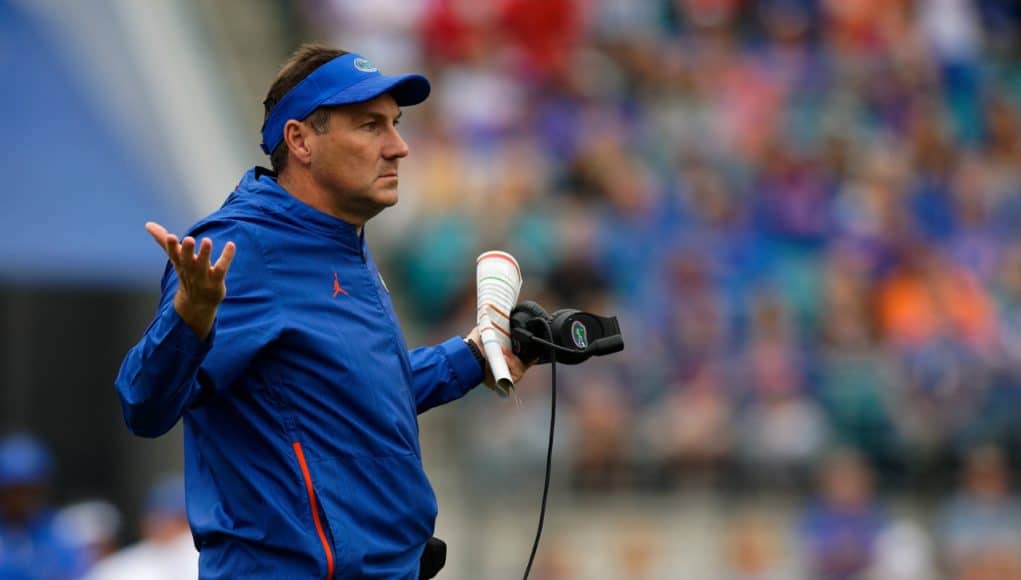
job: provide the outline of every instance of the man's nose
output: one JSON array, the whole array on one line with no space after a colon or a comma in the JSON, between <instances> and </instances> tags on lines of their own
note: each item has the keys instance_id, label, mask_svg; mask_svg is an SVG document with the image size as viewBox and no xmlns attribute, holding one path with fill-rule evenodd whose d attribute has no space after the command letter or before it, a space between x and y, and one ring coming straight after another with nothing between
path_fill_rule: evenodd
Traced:
<instances>
[{"instance_id":1,"label":"man's nose","mask_svg":"<svg viewBox=\"0 0 1021 580\"><path fill-rule=\"evenodd\" d=\"M382 155L386 159L396 159L406 157L409 152L409 148L407 144L400 135L396 128L392 128L388 140L383 149Z\"/></svg>"}]
</instances>

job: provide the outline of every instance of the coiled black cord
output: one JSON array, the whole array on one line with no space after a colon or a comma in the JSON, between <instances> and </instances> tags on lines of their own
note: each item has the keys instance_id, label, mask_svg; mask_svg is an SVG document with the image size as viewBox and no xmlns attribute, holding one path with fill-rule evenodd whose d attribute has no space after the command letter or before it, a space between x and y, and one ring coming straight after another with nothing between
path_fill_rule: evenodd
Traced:
<instances>
[{"instance_id":1,"label":"coiled black cord","mask_svg":"<svg viewBox=\"0 0 1021 580\"><path fill-rule=\"evenodd\" d=\"M550 427L546 460L544 485L541 503L539 520L535 537L528 563L524 573L523 580L527 580L534 561L543 528L551 477L551 466L555 427L557 397L556 366L556 351L559 346L536 338L532 339L550 347L552 376L551 383L551 406ZM552 332L547 321L546 325L550 336Z\"/></svg>"}]
</instances>

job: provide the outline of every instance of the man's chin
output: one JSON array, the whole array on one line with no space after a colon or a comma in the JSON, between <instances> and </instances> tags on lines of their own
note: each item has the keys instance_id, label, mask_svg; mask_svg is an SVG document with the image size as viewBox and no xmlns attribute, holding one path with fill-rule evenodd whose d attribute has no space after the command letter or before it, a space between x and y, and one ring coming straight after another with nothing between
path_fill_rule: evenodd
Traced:
<instances>
[{"instance_id":1,"label":"man's chin","mask_svg":"<svg viewBox=\"0 0 1021 580\"><path fill-rule=\"evenodd\" d=\"M372 198L371 205L367 205L365 208L371 215L368 216L368 220L376 216L384 210L397 204L398 200L396 192L392 195L377 195Z\"/></svg>"},{"instance_id":2,"label":"man's chin","mask_svg":"<svg viewBox=\"0 0 1021 580\"><path fill-rule=\"evenodd\" d=\"M396 185L393 187L384 189L375 197L383 207L390 207L397 204L399 197L398 191Z\"/></svg>"}]
</instances>

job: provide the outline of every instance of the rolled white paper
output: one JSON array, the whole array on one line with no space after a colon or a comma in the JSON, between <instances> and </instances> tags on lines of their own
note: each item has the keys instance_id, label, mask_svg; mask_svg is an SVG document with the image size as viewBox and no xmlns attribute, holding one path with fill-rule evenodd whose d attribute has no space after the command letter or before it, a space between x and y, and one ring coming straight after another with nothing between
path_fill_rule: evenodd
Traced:
<instances>
[{"instance_id":1,"label":"rolled white paper","mask_svg":"<svg viewBox=\"0 0 1021 580\"><path fill-rule=\"evenodd\" d=\"M479 326L480 334L487 360L496 382L496 390L502 396L506 397L511 393L514 387L508 366L502 350L502 344L498 337L499 333L495 329L487 315L483 313Z\"/></svg>"},{"instance_id":2,"label":"rolled white paper","mask_svg":"<svg viewBox=\"0 0 1021 580\"><path fill-rule=\"evenodd\" d=\"M510 328L510 313L516 304L523 281L518 263L511 255L500 251L489 251L480 255L477 260L477 283L478 297L477 322L488 362L496 380L499 393L506 396L513 390L513 383L502 350L511 348Z\"/></svg>"}]
</instances>

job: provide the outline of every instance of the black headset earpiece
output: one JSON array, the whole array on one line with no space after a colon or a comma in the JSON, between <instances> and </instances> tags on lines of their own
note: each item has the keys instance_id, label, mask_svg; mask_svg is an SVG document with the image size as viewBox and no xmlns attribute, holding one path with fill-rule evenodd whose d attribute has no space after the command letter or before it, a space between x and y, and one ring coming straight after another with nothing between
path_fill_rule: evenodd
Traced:
<instances>
[{"instance_id":1,"label":"black headset earpiece","mask_svg":"<svg viewBox=\"0 0 1021 580\"><path fill-rule=\"evenodd\" d=\"M543 307L534 301L523 301L515 306L515 307L512 311L512 319L515 313L523 312L538 318L550 320L552 318Z\"/></svg>"},{"instance_id":2,"label":"black headset earpiece","mask_svg":"<svg viewBox=\"0 0 1021 580\"><path fill-rule=\"evenodd\" d=\"M550 320L553 336L557 336L567 321L571 316L579 313L580 311L576 309L564 308L566 309L560 309L556 311L550 316Z\"/></svg>"},{"instance_id":3,"label":"black headset earpiece","mask_svg":"<svg viewBox=\"0 0 1021 580\"><path fill-rule=\"evenodd\" d=\"M511 328L512 350L522 361L529 362L538 360L544 351L531 339L536 338L549 340L551 336L550 327L551 317L543 307L534 301L524 301L515 306L511 313Z\"/></svg>"}]
</instances>

